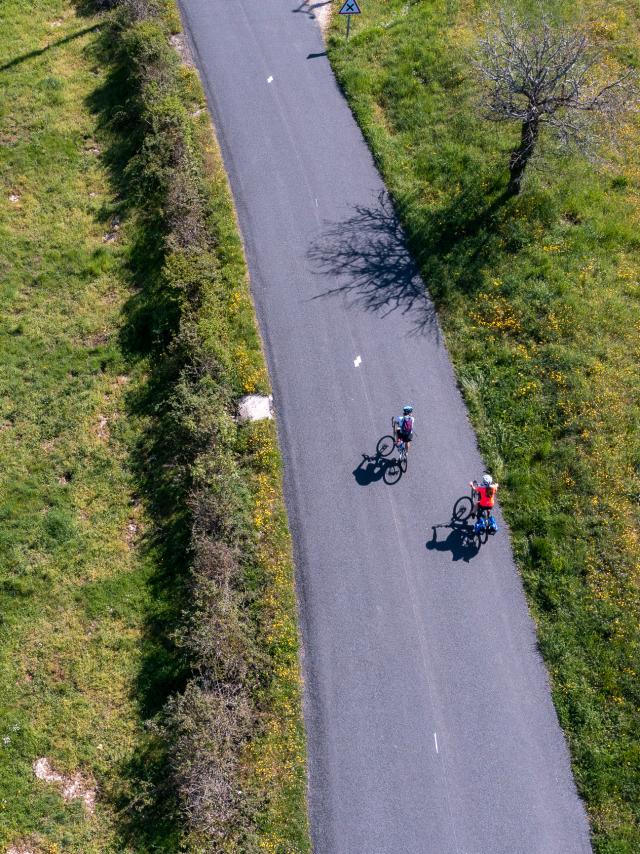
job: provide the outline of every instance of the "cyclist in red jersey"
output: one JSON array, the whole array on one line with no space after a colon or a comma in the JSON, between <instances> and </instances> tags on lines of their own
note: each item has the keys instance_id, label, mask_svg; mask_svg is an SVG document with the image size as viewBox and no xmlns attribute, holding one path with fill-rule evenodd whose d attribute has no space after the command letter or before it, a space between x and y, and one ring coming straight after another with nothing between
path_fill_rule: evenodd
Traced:
<instances>
[{"instance_id":1,"label":"cyclist in red jersey","mask_svg":"<svg viewBox=\"0 0 640 854\"><path fill-rule=\"evenodd\" d=\"M470 482L470 486L474 488L477 496L473 511L477 519L476 526L481 531L487 526L490 532L497 532L497 525L492 512L495 500L495 496L499 487L498 483L494 482L491 474L484 474L480 485ZM488 517L486 524L485 517Z\"/></svg>"}]
</instances>

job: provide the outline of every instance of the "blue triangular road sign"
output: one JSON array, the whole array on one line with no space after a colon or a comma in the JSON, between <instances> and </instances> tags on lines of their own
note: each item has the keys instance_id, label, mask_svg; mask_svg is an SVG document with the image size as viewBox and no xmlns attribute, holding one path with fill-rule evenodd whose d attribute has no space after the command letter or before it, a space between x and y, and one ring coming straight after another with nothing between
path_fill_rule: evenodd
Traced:
<instances>
[{"instance_id":1,"label":"blue triangular road sign","mask_svg":"<svg viewBox=\"0 0 640 854\"><path fill-rule=\"evenodd\" d=\"M338 14L344 15L348 15L361 14L361 11L356 0L346 0L346 1L340 10Z\"/></svg>"}]
</instances>

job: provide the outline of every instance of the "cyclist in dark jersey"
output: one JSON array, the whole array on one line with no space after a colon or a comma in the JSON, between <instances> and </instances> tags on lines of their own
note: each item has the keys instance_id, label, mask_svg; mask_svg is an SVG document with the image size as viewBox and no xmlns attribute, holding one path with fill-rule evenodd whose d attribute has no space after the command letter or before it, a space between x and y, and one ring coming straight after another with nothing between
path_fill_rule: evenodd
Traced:
<instances>
[{"instance_id":1,"label":"cyclist in dark jersey","mask_svg":"<svg viewBox=\"0 0 640 854\"><path fill-rule=\"evenodd\" d=\"M395 416L393 422L396 444L401 441L405 443L405 447L408 454L410 444L413 438L414 419L413 414L413 405L406 405L403 409L403 414L400 416Z\"/></svg>"}]
</instances>

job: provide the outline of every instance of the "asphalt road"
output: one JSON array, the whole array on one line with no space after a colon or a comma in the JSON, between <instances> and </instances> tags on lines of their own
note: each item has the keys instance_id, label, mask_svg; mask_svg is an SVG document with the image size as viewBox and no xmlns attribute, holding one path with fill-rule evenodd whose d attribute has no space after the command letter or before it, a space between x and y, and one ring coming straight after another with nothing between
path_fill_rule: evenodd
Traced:
<instances>
[{"instance_id":1,"label":"asphalt road","mask_svg":"<svg viewBox=\"0 0 640 854\"><path fill-rule=\"evenodd\" d=\"M319 854L566 854L590 851L587 822L571 776L567 749L557 720L505 527L478 551L448 526L453 503L484 469L431 307L402 244L403 239L368 150L332 76L313 11L286 0L181 0L185 21L214 116L237 205L273 385L285 470L286 499L295 542L309 753L309 799L314 850ZM416 432L408 472L395 484L386 483L380 468L363 460L407 400L415 404Z\"/></svg>"}]
</instances>

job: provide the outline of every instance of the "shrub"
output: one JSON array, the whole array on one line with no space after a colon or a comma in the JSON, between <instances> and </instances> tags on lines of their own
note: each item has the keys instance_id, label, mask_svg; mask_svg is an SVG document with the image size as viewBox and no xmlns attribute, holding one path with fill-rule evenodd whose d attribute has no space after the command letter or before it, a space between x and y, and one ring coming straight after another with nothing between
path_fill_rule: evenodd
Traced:
<instances>
[{"instance_id":1,"label":"shrub","mask_svg":"<svg viewBox=\"0 0 640 854\"><path fill-rule=\"evenodd\" d=\"M208 842L207 851L225 851L224 843L250 829L245 813L243 794L237 783L240 751L253 731L254 716L248 696L243 691L231 692L214 688L206 689L192 680L183 693L172 698L166 708L166 731L172 742L172 769L190 832Z\"/></svg>"},{"instance_id":2,"label":"shrub","mask_svg":"<svg viewBox=\"0 0 640 854\"><path fill-rule=\"evenodd\" d=\"M194 666L198 669L201 683L210 687L223 685L235 689L246 684L254 649L250 627L244 614L240 597L230 584L219 585L214 581L196 573L194 577L191 612L180 640Z\"/></svg>"},{"instance_id":3,"label":"shrub","mask_svg":"<svg viewBox=\"0 0 640 854\"><path fill-rule=\"evenodd\" d=\"M236 285L220 275L210 198L204 183L202 157L195 140L193 121L184 103L185 94L178 61L168 42L169 30L158 3L124 0L117 18L118 54L127 82L126 115L136 139L136 148L125 170L141 223L158 259L158 271L150 276L143 261L143 282L153 316L151 341L162 396L155 408L155 446L162 443L160 486L164 491L166 525L187 514L190 538L180 559L190 575L188 608L174 638L190 674L184 691L168 699L159 729L166 743L172 772L170 781L177 794L189 835L209 851L252 850L256 807L241 786L241 757L246 744L256 734L260 720L254 695L262 673L269 673L269 662L256 643L257 628L248 593L248 571L254 552L247 491L237 457L237 428L231 414L233 405L232 376L225 289ZM206 304L206 345L200 330L201 315Z\"/></svg>"}]
</instances>

